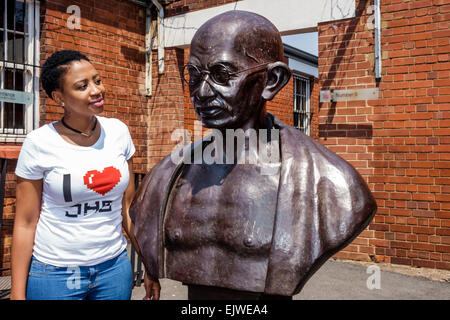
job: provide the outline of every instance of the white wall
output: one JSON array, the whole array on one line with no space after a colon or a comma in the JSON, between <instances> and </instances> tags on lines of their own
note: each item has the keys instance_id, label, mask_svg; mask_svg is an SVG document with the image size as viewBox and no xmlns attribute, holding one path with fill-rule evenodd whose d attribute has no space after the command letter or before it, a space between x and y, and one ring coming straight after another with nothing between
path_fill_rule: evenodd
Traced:
<instances>
[{"instance_id":1,"label":"white wall","mask_svg":"<svg viewBox=\"0 0 450 320\"><path fill-rule=\"evenodd\" d=\"M316 31L317 24L320 22L337 20L347 18L351 18L355 16L355 0L250 0L245 0L237 2L202 10L192 12L164 19L165 35L164 33L165 47L185 47L189 45L194 34L199 27L206 21L216 15L231 10L243 10L257 13L266 17L278 28L282 35Z\"/></svg>"},{"instance_id":2,"label":"white wall","mask_svg":"<svg viewBox=\"0 0 450 320\"><path fill-rule=\"evenodd\" d=\"M295 70L305 74L314 76L314 77L318 78L318 67L295 59L289 58L289 64L288 62L289 67L291 70Z\"/></svg>"}]
</instances>

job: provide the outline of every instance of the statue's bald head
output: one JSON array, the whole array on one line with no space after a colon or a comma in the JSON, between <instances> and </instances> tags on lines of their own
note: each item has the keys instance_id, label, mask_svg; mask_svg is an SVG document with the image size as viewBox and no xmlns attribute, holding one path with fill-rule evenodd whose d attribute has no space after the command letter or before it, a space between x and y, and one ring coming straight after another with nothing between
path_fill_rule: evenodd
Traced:
<instances>
[{"instance_id":1,"label":"statue's bald head","mask_svg":"<svg viewBox=\"0 0 450 320\"><path fill-rule=\"evenodd\" d=\"M260 15L250 12L234 10L216 16L204 23L195 34L191 44L193 46L201 45L207 50L214 51L216 42L221 42L223 50L223 41L228 42L229 49L234 49L235 52L247 57L255 62L260 63L282 61L284 56L282 42L280 34L276 27L267 19Z\"/></svg>"},{"instance_id":2,"label":"statue's bald head","mask_svg":"<svg viewBox=\"0 0 450 320\"><path fill-rule=\"evenodd\" d=\"M276 94L288 81L291 75L289 68L284 62L283 46L280 35L276 27L267 19L257 14L243 11L230 11L211 18L201 26L192 39L188 64L184 71L188 70L190 96L198 117L206 127L219 128L257 127L256 123L262 122L265 117L265 101L271 100Z\"/></svg>"}]
</instances>

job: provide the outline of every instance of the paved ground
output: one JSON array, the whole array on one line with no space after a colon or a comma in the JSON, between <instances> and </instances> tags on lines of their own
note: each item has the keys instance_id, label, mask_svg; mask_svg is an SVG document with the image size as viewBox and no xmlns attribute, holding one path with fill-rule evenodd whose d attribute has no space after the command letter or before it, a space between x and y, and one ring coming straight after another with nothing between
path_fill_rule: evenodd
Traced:
<instances>
[{"instance_id":1,"label":"paved ground","mask_svg":"<svg viewBox=\"0 0 450 320\"><path fill-rule=\"evenodd\" d=\"M450 300L450 271L432 271L426 272L424 268L397 267L392 265L381 265L368 263L364 265L332 260L328 260L307 283L301 293L293 297L297 300ZM163 278L161 282L161 300L187 300L187 289L181 283ZM9 299L10 277L0 277L0 299ZM133 289L132 300L140 300L146 295L142 285ZM389 271L394 269L407 274ZM418 275L425 274L428 278ZM428 279L434 278L442 281Z\"/></svg>"},{"instance_id":2,"label":"paved ground","mask_svg":"<svg viewBox=\"0 0 450 320\"><path fill-rule=\"evenodd\" d=\"M431 280L427 278L402 274L372 267L377 265L372 263L367 266L333 260L329 260L322 267L307 283L301 293L294 296L294 300L395 300L450 300L450 279L450 271L445 271L441 273L446 281ZM163 278L161 282L161 300L187 300L187 289L181 283ZM144 288L142 286L134 288L132 300L141 300L145 294Z\"/></svg>"}]
</instances>

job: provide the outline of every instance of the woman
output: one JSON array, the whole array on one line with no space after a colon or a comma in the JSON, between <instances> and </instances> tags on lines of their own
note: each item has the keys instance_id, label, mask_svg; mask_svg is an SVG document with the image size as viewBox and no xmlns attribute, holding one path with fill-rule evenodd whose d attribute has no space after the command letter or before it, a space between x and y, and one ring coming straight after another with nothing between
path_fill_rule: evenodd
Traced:
<instances>
[{"instance_id":1,"label":"woman","mask_svg":"<svg viewBox=\"0 0 450 320\"><path fill-rule=\"evenodd\" d=\"M77 51L63 50L53 54L43 65L41 77L44 91L65 110L62 119L41 127L28 134L23 144L16 168L17 184L16 218L13 233L12 258L12 278L11 299L130 299L132 286L132 270L126 251L127 242L122 233L122 225L134 244L133 226L128 214L128 209L134 193L134 177L132 169L132 158L135 148L126 125L117 119L97 116L103 111L105 90L98 73L87 57ZM146 279L148 297L159 298L159 283Z\"/></svg>"}]
</instances>

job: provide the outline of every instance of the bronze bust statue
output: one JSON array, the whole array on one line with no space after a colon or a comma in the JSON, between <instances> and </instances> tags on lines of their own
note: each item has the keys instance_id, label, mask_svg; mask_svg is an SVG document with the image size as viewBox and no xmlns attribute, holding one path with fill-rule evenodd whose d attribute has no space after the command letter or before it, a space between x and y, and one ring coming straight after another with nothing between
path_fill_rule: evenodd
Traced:
<instances>
[{"instance_id":1,"label":"bronze bust statue","mask_svg":"<svg viewBox=\"0 0 450 320\"><path fill-rule=\"evenodd\" d=\"M240 130L246 132L276 131L279 136L263 140L256 149L246 140L244 147L219 150L232 162L186 162L197 149L204 150L215 140L206 138L189 146L187 156L177 162L169 154L148 173L140 186L130 209L130 214L135 226L135 235L142 254L147 272L154 278L170 278L188 285L190 299L225 298L262 299L266 298L289 297L298 293L309 278L332 255L347 245L368 225L376 211L376 203L363 179L353 167L341 158L298 130L283 123L266 111L265 102L272 99L289 81L292 72L283 61L283 47L279 32L271 22L257 14L241 11L230 11L214 17L201 26L192 39L189 62L184 68L185 79L189 87L191 99L198 118L205 127L212 128L223 135L225 145L231 141L225 130ZM279 157L270 174L263 174L265 163L258 152L274 143ZM252 163L239 163L235 161L243 151L254 157Z\"/></svg>"}]
</instances>

